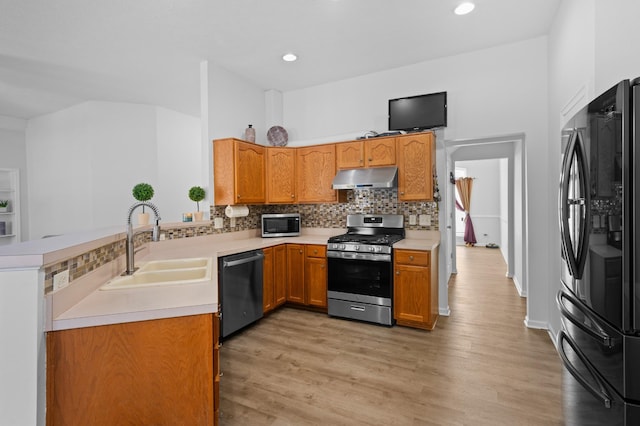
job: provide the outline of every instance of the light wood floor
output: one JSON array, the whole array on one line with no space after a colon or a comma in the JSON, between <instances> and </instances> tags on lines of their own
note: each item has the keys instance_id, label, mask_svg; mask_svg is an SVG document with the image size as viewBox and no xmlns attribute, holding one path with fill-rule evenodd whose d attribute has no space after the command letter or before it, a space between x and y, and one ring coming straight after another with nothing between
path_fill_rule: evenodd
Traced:
<instances>
[{"instance_id":1,"label":"light wood floor","mask_svg":"<svg viewBox=\"0 0 640 426\"><path fill-rule=\"evenodd\" d=\"M546 331L528 329L524 326L525 300L519 297L511 281L504 276L506 268L498 250L481 247L470 248L460 247L458 251L458 274L451 279L449 290L451 317L441 317L434 331L429 332L396 326L392 328L331 318L325 315L283 307L240 334L225 342L221 350L221 425L552 425L562 425L561 363Z\"/></svg>"}]
</instances>

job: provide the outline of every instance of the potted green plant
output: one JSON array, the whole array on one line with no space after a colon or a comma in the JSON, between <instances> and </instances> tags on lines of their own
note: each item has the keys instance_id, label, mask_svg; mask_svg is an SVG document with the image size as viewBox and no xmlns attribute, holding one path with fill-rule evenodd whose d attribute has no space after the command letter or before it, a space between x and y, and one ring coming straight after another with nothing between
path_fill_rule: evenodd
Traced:
<instances>
[{"instance_id":1,"label":"potted green plant","mask_svg":"<svg viewBox=\"0 0 640 426\"><path fill-rule=\"evenodd\" d=\"M150 184L146 183L139 183L134 186L132 190L133 197L137 200L143 202L147 202L153 197L154 193L154 189ZM143 206L142 213L138 214L138 225L147 225L149 222L149 214L145 212L144 205Z\"/></svg>"},{"instance_id":2,"label":"potted green plant","mask_svg":"<svg viewBox=\"0 0 640 426\"><path fill-rule=\"evenodd\" d=\"M194 212L194 217L195 221L200 221L203 217L203 213L199 209L199 202L204 200L205 196L205 191L202 187L198 186L194 186L189 189L188 195L189 199L197 203L197 212Z\"/></svg>"},{"instance_id":3,"label":"potted green plant","mask_svg":"<svg viewBox=\"0 0 640 426\"><path fill-rule=\"evenodd\" d=\"M9 200L0 200L0 212L7 212L8 208Z\"/></svg>"}]
</instances>

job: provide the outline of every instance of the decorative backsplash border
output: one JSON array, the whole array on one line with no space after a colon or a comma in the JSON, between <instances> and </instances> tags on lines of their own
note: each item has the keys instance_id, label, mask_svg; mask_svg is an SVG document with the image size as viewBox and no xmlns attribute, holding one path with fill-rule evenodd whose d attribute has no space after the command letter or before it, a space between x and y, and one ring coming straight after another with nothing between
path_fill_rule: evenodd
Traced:
<instances>
[{"instance_id":1,"label":"decorative backsplash border","mask_svg":"<svg viewBox=\"0 0 640 426\"><path fill-rule=\"evenodd\" d=\"M201 225L165 227L161 225L161 235L166 239L184 238L249 230L260 228L260 216L265 213L300 213L302 228L346 228L346 215L355 213L374 214L402 214L405 218L405 229L410 230L438 230L438 203L426 201L410 202L398 202L397 189L357 189L347 191L347 201L343 203L274 205L249 205L249 216L236 219L236 226L232 228L228 217L224 214L225 206L211 206L210 211L211 221L203 221ZM53 290L53 277L58 273L68 269L70 282L124 255L126 250L126 241L123 239L117 242L108 244L77 256L45 267L45 295ZM409 216L425 214L431 216L431 226L409 225ZM150 241L150 233L146 232L135 236L135 245L138 246ZM214 229L213 218L223 218L223 228Z\"/></svg>"}]
</instances>

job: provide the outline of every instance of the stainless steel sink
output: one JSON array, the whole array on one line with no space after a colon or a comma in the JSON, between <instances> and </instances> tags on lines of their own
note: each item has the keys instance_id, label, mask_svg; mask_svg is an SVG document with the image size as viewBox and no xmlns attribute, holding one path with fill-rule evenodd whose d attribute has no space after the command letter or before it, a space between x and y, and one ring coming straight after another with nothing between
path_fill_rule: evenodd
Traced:
<instances>
[{"instance_id":1,"label":"stainless steel sink","mask_svg":"<svg viewBox=\"0 0 640 426\"><path fill-rule=\"evenodd\" d=\"M133 288L191 284L211 280L213 259L211 258L185 258L183 259L175 259L151 261L143 265L132 275L125 275L114 278L101 287L100 290L121 290Z\"/></svg>"}]
</instances>

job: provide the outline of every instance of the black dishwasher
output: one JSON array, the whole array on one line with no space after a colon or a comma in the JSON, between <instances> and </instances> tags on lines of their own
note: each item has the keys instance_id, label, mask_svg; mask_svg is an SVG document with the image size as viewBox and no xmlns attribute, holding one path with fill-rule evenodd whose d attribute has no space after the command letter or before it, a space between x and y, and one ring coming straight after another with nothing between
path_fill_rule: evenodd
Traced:
<instances>
[{"instance_id":1,"label":"black dishwasher","mask_svg":"<svg viewBox=\"0 0 640 426\"><path fill-rule=\"evenodd\" d=\"M219 298L221 315L220 324L220 335L223 339L263 317L263 261L264 255L261 249L222 257L218 259L219 287Z\"/></svg>"}]
</instances>

